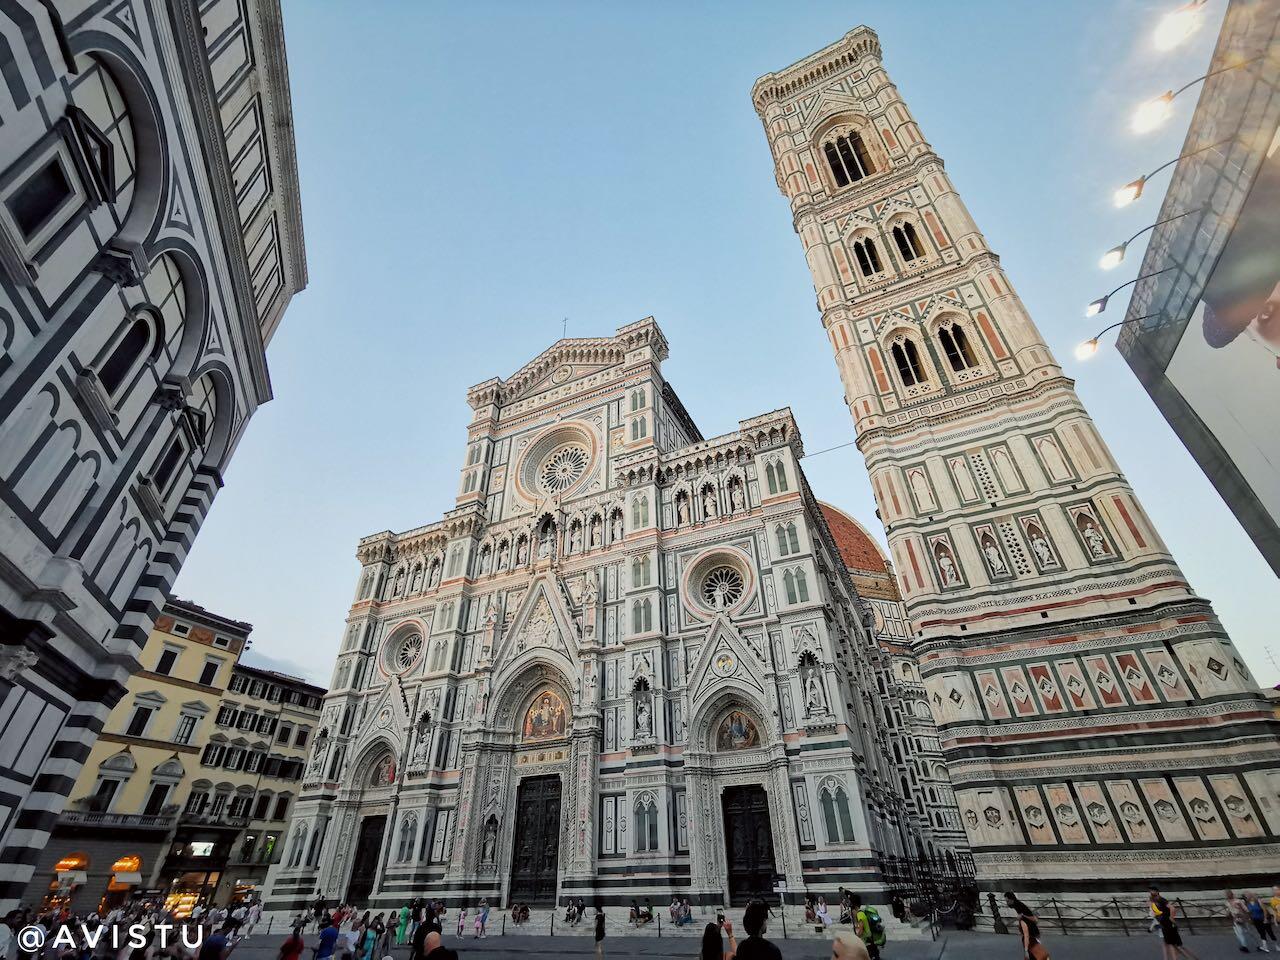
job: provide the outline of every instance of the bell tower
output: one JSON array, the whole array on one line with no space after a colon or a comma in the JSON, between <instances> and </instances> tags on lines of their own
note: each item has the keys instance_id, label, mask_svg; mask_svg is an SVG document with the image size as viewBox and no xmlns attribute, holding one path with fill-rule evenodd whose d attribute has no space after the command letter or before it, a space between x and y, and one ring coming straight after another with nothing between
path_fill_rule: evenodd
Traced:
<instances>
[{"instance_id":1,"label":"bell tower","mask_svg":"<svg viewBox=\"0 0 1280 960\"><path fill-rule=\"evenodd\" d=\"M753 95L814 281L818 308L837 366L915 634L916 650L958 801L982 876L1067 892L1131 889L1134 881L1158 878L1190 888L1211 877L1247 875L1280 851L1280 781L1275 720L1208 602L1194 593L1127 482L884 67L877 34L860 26L830 46L754 84ZM1194 854L1169 858L1166 843L1189 845Z\"/></svg>"}]
</instances>

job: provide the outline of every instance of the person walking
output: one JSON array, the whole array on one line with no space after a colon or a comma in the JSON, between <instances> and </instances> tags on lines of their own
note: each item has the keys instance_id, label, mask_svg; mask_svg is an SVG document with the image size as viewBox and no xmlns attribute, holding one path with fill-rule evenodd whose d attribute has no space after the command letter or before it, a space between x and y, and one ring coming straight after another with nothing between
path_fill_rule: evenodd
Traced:
<instances>
[{"instance_id":1,"label":"person walking","mask_svg":"<svg viewBox=\"0 0 1280 960\"><path fill-rule=\"evenodd\" d=\"M765 902L757 899L750 902L745 909L743 917L743 926L748 935L738 946L735 955L738 960L782 960L782 954L775 945L765 938L769 908Z\"/></svg>"},{"instance_id":2,"label":"person walking","mask_svg":"<svg viewBox=\"0 0 1280 960\"><path fill-rule=\"evenodd\" d=\"M403 945L409 937L409 920L411 911L409 906L406 902L401 908L398 917L398 924L396 930L396 941L398 945Z\"/></svg>"},{"instance_id":3,"label":"person walking","mask_svg":"<svg viewBox=\"0 0 1280 960\"><path fill-rule=\"evenodd\" d=\"M601 906L597 903L594 925L595 957L599 960L603 960L604 956L605 924L605 916Z\"/></svg>"},{"instance_id":4,"label":"person walking","mask_svg":"<svg viewBox=\"0 0 1280 960\"><path fill-rule=\"evenodd\" d=\"M1245 894L1245 904L1252 922L1257 932L1260 952L1271 952L1267 944L1268 939L1275 943L1276 937L1272 922L1273 918L1268 912L1266 907L1255 894Z\"/></svg>"},{"instance_id":5,"label":"person walking","mask_svg":"<svg viewBox=\"0 0 1280 960\"><path fill-rule=\"evenodd\" d=\"M1030 907L1020 900L1011 892L1005 892L1004 897L1007 905L1014 913L1017 918L1019 933L1023 946L1025 960L1049 960L1049 953L1041 941L1037 917Z\"/></svg>"},{"instance_id":6,"label":"person walking","mask_svg":"<svg viewBox=\"0 0 1280 960\"><path fill-rule=\"evenodd\" d=\"M1184 946L1177 927L1174 907L1160 892L1156 885L1151 885L1149 896L1152 915L1158 925L1163 941L1163 951L1165 960L1173 960L1177 957L1189 958L1189 960L1200 960Z\"/></svg>"},{"instance_id":7,"label":"person walking","mask_svg":"<svg viewBox=\"0 0 1280 960\"><path fill-rule=\"evenodd\" d=\"M855 932L864 942L871 960L880 960L880 949L887 941L885 929L876 909L869 905L864 906L860 894L852 893L851 899L854 916Z\"/></svg>"},{"instance_id":8,"label":"person walking","mask_svg":"<svg viewBox=\"0 0 1280 960\"><path fill-rule=\"evenodd\" d=\"M1250 945L1253 940L1252 923L1247 906L1243 900L1235 895L1232 890L1225 891L1226 907L1238 945L1239 952L1250 953Z\"/></svg>"},{"instance_id":9,"label":"person walking","mask_svg":"<svg viewBox=\"0 0 1280 960\"><path fill-rule=\"evenodd\" d=\"M731 921L726 918L718 923L707 923L704 929L699 956L699 960L735 960L737 953L737 943L734 935ZM728 950L724 949L722 930L724 935L728 940Z\"/></svg>"}]
</instances>

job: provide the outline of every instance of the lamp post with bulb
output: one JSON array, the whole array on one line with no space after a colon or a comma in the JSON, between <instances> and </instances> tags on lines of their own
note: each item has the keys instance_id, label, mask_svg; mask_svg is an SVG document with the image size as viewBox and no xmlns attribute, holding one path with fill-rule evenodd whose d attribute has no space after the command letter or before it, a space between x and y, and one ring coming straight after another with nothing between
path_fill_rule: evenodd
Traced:
<instances>
[{"instance_id":1,"label":"lamp post with bulb","mask_svg":"<svg viewBox=\"0 0 1280 960\"><path fill-rule=\"evenodd\" d=\"M1233 142L1234 138L1227 138L1180 155L1168 161L1146 174L1116 190L1113 195L1114 205L1123 208L1141 197L1146 183L1156 174L1182 160L1221 146Z\"/></svg>"},{"instance_id":2,"label":"lamp post with bulb","mask_svg":"<svg viewBox=\"0 0 1280 960\"><path fill-rule=\"evenodd\" d=\"M1074 354L1077 360L1084 361L1089 359L1097 353L1100 345L1100 338L1108 332L1124 325L1159 316L1159 314L1150 314L1142 316L1119 321L1104 328L1091 338L1082 342L1075 347Z\"/></svg>"},{"instance_id":3,"label":"lamp post with bulb","mask_svg":"<svg viewBox=\"0 0 1280 960\"><path fill-rule=\"evenodd\" d=\"M1175 267L1171 266L1158 271L1136 277L1118 286L1107 294L1089 303L1085 312L1086 318L1096 316L1105 310L1109 300L1113 295L1126 287L1175 269Z\"/></svg>"},{"instance_id":4,"label":"lamp post with bulb","mask_svg":"<svg viewBox=\"0 0 1280 960\"><path fill-rule=\"evenodd\" d=\"M1125 241L1110 249L1100 258L1099 265L1103 270L1110 270L1122 263L1125 257L1128 245L1143 234L1157 227L1195 213L1200 212L1207 208L1206 204L1160 220L1140 230Z\"/></svg>"},{"instance_id":5,"label":"lamp post with bulb","mask_svg":"<svg viewBox=\"0 0 1280 960\"><path fill-rule=\"evenodd\" d=\"M1172 103L1174 99L1193 86L1214 76L1241 68L1259 60L1267 58L1265 54L1242 60L1209 72L1188 82L1176 90L1169 90L1140 104L1133 115L1131 126L1134 132L1140 134L1150 132L1162 124L1172 114Z\"/></svg>"}]
</instances>

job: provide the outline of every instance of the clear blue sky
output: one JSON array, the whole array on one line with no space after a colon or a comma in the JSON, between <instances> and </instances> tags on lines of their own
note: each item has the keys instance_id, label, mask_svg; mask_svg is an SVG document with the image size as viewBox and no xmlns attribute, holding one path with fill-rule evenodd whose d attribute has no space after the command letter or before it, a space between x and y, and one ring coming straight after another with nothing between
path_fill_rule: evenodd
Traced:
<instances>
[{"instance_id":1,"label":"clear blue sky","mask_svg":"<svg viewBox=\"0 0 1280 960\"><path fill-rule=\"evenodd\" d=\"M1167 173L1143 201L1122 212L1110 206L1111 190L1177 154L1194 99L1182 97L1167 131L1138 139L1127 130L1133 104L1203 73L1226 1L1210 0L1208 22L1196 41L1172 56L1150 50L1150 24L1178 0L1072 2L540 3L349 3L285 0L285 16L310 277L268 352L276 399L256 413L176 587L177 594L255 625L253 660L327 683L357 576L354 545L363 534L432 522L453 505L469 415L467 386L510 374L560 336L599 336L654 314L672 345L665 371L706 436L734 430L738 420L789 404L812 452L853 439L835 366L817 318L811 281L748 93L758 75L784 67L865 22L880 34L887 66L983 230L1195 588L1210 599L1262 681L1280 680L1264 651L1273 634L1277 581L1119 357L1109 349L1084 366L1071 359L1073 345L1096 331L1082 306L1130 276L1140 258L1105 276L1095 266L1100 253L1154 219ZM814 490L880 532L861 457L851 446L805 462ZM1123 316L1119 302L1100 319Z\"/></svg>"}]
</instances>

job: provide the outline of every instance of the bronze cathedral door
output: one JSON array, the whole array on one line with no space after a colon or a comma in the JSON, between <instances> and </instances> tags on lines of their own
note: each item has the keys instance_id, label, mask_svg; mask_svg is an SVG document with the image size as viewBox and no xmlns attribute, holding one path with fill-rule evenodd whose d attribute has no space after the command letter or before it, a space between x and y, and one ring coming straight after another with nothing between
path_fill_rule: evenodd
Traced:
<instances>
[{"instance_id":1,"label":"bronze cathedral door","mask_svg":"<svg viewBox=\"0 0 1280 960\"><path fill-rule=\"evenodd\" d=\"M555 775L523 779L519 786L516 807L515 832L509 900L535 904L554 904L557 890L557 872L561 825L560 820L561 786L559 777Z\"/></svg>"},{"instance_id":2,"label":"bronze cathedral door","mask_svg":"<svg viewBox=\"0 0 1280 960\"><path fill-rule=\"evenodd\" d=\"M347 903L362 905L367 904L373 889L387 819L386 815L366 816L360 826L353 861L353 865L346 898Z\"/></svg>"},{"instance_id":3,"label":"bronze cathedral door","mask_svg":"<svg viewBox=\"0 0 1280 960\"><path fill-rule=\"evenodd\" d=\"M726 847L727 873L730 905L740 905L755 897L773 899L775 863L767 794L760 785L725 787L722 798Z\"/></svg>"}]
</instances>

